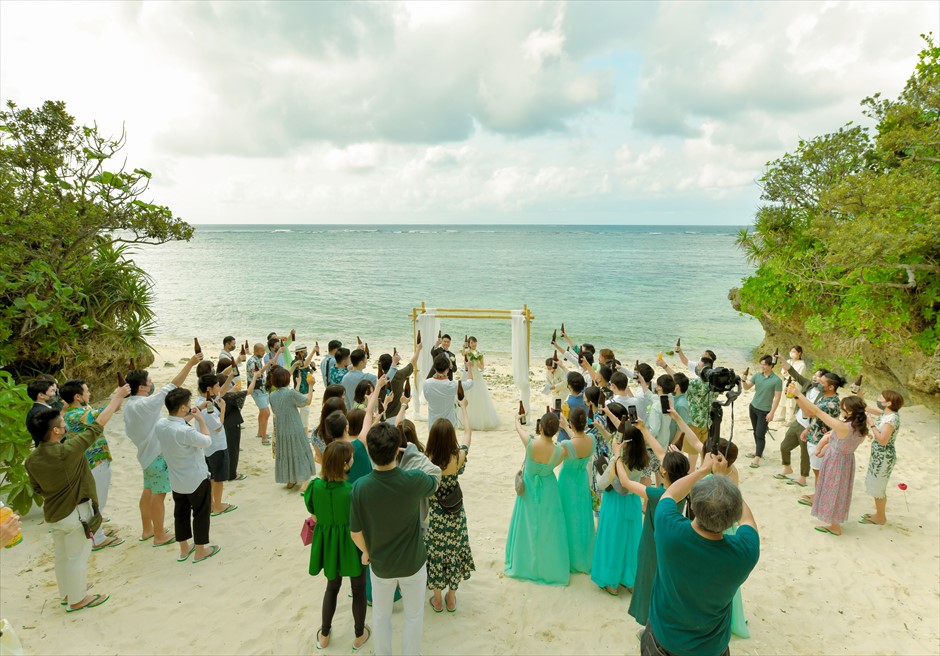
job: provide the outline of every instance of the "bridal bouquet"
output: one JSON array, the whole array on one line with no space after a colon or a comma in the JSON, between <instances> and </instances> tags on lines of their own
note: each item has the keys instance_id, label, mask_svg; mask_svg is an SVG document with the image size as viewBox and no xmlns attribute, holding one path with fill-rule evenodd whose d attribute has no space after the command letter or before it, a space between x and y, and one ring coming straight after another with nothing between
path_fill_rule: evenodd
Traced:
<instances>
[{"instance_id":1,"label":"bridal bouquet","mask_svg":"<svg viewBox=\"0 0 940 656\"><path fill-rule=\"evenodd\" d=\"M483 359L484 354L477 350L471 350L467 352L467 357L471 362L475 362Z\"/></svg>"}]
</instances>

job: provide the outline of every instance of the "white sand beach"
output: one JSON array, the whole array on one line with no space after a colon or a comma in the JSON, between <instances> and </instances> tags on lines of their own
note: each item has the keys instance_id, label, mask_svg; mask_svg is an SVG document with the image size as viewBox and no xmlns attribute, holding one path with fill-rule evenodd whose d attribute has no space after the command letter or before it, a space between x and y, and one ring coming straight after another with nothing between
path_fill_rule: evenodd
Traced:
<instances>
[{"instance_id":1,"label":"white sand beach","mask_svg":"<svg viewBox=\"0 0 940 656\"><path fill-rule=\"evenodd\" d=\"M139 541L138 501L141 474L133 444L124 436L122 416L116 416L105 430L114 456L114 477L106 513L126 543L92 554L88 579L112 598L101 607L67 615L57 598L51 538L37 509L24 518L24 543L0 552L0 615L12 623L28 654L313 654L325 578L308 574L309 553L298 537L306 514L300 495L274 483L272 451L255 438L256 410L247 400L240 469L250 478L225 485L225 500L239 506L235 512L211 519L211 538L223 551L205 564L175 563L175 546L157 548ZM761 469L750 469L741 455L741 488L760 525L761 560L742 590L752 638L731 640L734 654L936 654L940 648L940 562L938 415L921 406L904 407L897 444L898 464L889 487L888 526L858 525L857 518L874 507L863 486L869 446L859 448L852 511L841 538L815 532L809 509L795 502L802 490L771 478L779 469L779 445L785 431L776 425ZM524 456L510 421L517 402L507 358L492 358L487 377L505 421L504 430L475 434L466 471L462 481L476 572L459 588L457 613L438 615L425 608L424 654L561 654L638 653L637 625L627 613L629 594L614 598L594 586L586 575L574 575L568 588L551 588L509 579L503 573L505 538L514 501L513 476ZM354 634L345 583L328 653L350 653ZM183 346L162 349L150 371L158 386L170 380L191 351ZM746 394L735 405L734 437L745 452L751 447ZM533 353L533 407L542 405L540 354ZM396 606L396 653L400 646L400 604ZM166 522L172 528L172 501L168 499ZM320 402L315 400L310 419L318 416ZM902 482L908 486L906 499L896 486ZM428 429L417 421L422 441ZM724 436L731 423L726 410Z\"/></svg>"}]
</instances>

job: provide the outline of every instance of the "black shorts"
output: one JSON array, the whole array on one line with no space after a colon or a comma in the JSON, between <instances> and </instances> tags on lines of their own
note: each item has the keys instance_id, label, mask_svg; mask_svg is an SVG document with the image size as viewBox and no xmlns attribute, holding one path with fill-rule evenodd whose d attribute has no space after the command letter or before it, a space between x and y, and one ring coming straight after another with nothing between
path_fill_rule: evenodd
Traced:
<instances>
[{"instance_id":1,"label":"black shorts","mask_svg":"<svg viewBox=\"0 0 940 656\"><path fill-rule=\"evenodd\" d=\"M214 453L206 458L207 463L211 480L218 482L222 482L230 480L230 466L228 449L224 449Z\"/></svg>"}]
</instances>

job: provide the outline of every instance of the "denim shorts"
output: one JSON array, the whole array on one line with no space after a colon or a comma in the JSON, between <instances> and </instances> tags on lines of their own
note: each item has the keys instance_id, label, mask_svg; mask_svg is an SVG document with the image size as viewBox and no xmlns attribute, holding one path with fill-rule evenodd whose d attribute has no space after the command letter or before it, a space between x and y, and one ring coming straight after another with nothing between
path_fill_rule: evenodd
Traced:
<instances>
[{"instance_id":1,"label":"denim shorts","mask_svg":"<svg viewBox=\"0 0 940 656\"><path fill-rule=\"evenodd\" d=\"M164 458L161 454L151 462L143 471L143 488L150 489L153 494L167 494L171 492L167 465Z\"/></svg>"},{"instance_id":2,"label":"denim shorts","mask_svg":"<svg viewBox=\"0 0 940 656\"><path fill-rule=\"evenodd\" d=\"M267 391L263 390L257 390L257 389L252 392L252 397L256 405L260 409L265 409L269 407L269 395Z\"/></svg>"}]
</instances>

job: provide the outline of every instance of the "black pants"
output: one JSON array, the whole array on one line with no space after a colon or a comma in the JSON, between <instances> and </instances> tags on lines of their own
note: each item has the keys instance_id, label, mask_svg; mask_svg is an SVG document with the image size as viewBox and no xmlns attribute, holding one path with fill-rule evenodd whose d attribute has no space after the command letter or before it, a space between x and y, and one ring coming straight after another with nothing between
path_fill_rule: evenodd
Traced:
<instances>
[{"instance_id":1,"label":"black pants","mask_svg":"<svg viewBox=\"0 0 940 656\"><path fill-rule=\"evenodd\" d=\"M224 427L229 455L229 478L226 480L235 480L237 477L237 469L239 461L239 456L241 436L241 423L231 425L227 425Z\"/></svg>"},{"instance_id":2,"label":"black pants","mask_svg":"<svg viewBox=\"0 0 940 656\"><path fill-rule=\"evenodd\" d=\"M766 416L770 410L761 410L756 408L752 405L749 405L749 415L751 424L754 432L755 448L755 456L762 457L765 446L768 427Z\"/></svg>"},{"instance_id":3,"label":"black pants","mask_svg":"<svg viewBox=\"0 0 940 656\"><path fill-rule=\"evenodd\" d=\"M349 577L352 589L352 608L354 621L355 637L363 636L366 611L366 576L368 576L368 569L364 567L360 576ZM336 610L338 594L341 588L343 576L338 576L333 579L328 579L322 605L322 621L321 632L324 637L330 635L332 620Z\"/></svg>"},{"instance_id":4,"label":"black pants","mask_svg":"<svg viewBox=\"0 0 940 656\"><path fill-rule=\"evenodd\" d=\"M807 445L805 441L800 440L800 435L804 429L802 425L795 421L789 427L784 440L781 446L781 458L783 466L790 466L791 460L791 453L794 448L800 447L800 473L802 477L808 477L810 470L810 463Z\"/></svg>"},{"instance_id":5,"label":"black pants","mask_svg":"<svg viewBox=\"0 0 940 656\"><path fill-rule=\"evenodd\" d=\"M211 489L208 477L191 494L181 494L173 491L175 532L177 542L182 542L194 538L196 545L209 545L209 536L211 501Z\"/></svg>"},{"instance_id":6,"label":"black pants","mask_svg":"<svg viewBox=\"0 0 940 656\"><path fill-rule=\"evenodd\" d=\"M667 651L659 642L654 634L652 628L648 622L641 639L641 656L673 656L671 652ZM730 656L730 648L727 646L720 656Z\"/></svg>"}]
</instances>

